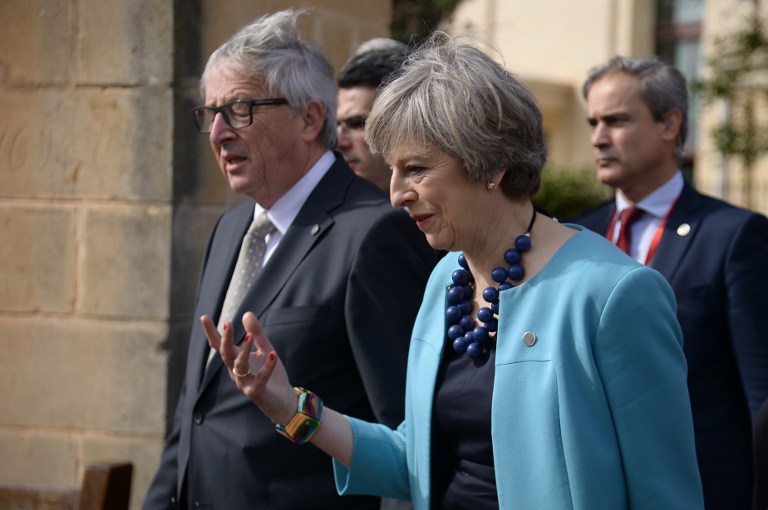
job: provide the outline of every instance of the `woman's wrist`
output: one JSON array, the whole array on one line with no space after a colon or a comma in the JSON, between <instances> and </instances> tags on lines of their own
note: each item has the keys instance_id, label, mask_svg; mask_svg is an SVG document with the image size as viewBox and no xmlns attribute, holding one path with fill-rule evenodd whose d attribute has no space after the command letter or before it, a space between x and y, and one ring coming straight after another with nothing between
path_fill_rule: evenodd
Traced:
<instances>
[{"instance_id":1,"label":"woman's wrist","mask_svg":"<svg viewBox=\"0 0 768 510\"><path fill-rule=\"evenodd\" d=\"M303 444L309 441L319 428L322 420L323 404L322 400L315 394L300 387L294 387L297 397L294 414L284 424L276 423L276 431L297 444Z\"/></svg>"}]
</instances>

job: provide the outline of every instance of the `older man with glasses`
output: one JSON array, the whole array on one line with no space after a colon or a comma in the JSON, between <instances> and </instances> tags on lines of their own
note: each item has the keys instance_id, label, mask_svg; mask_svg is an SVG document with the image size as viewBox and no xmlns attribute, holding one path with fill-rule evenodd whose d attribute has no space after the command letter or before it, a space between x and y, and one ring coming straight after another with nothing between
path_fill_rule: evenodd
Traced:
<instances>
[{"instance_id":1,"label":"older man with glasses","mask_svg":"<svg viewBox=\"0 0 768 510\"><path fill-rule=\"evenodd\" d=\"M241 343L245 336L241 318L247 310L257 315L282 358L290 360L291 380L322 392L326 401L354 416L395 426L403 419L406 361L410 332L436 255L405 211L393 209L378 188L353 173L340 154L332 152L337 143L336 109L337 95L332 69L322 52L299 37L296 25L299 13L289 10L266 16L243 28L211 55L200 82L205 104L193 111L198 131L206 134L227 184L247 199L220 216L205 250L194 315L199 318L191 334L184 384L171 433L143 507L148 510L173 508L266 509L329 508L378 509L379 499L367 497L339 498L334 483L331 463L321 451L287 442L275 427L232 383L253 374L229 372L219 356L208 348L203 323Z\"/></svg>"}]
</instances>

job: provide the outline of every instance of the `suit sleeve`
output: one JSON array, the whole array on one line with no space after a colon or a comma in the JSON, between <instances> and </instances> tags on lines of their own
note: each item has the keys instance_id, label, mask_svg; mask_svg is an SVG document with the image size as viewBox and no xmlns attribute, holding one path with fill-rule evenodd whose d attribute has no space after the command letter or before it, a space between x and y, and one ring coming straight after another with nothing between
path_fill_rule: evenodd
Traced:
<instances>
[{"instance_id":1,"label":"suit sleeve","mask_svg":"<svg viewBox=\"0 0 768 510\"><path fill-rule=\"evenodd\" d=\"M675 304L672 290L662 276L651 269L640 267L627 274L616 286L602 314L595 347L595 357L611 411L623 461L630 506L634 510L664 508L703 509L703 497L695 450L691 410L686 381L687 369L682 346L682 335L675 313Z\"/></svg>"},{"instance_id":2,"label":"suit sleeve","mask_svg":"<svg viewBox=\"0 0 768 510\"><path fill-rule=\"evenodd\" d=\"M421 302L428 277L437 259L436 253L404 211L393 209L382 217L368 232L355 259L349 278L347 300L345 304L347 325L354 355L377 421L395 428L403 419L407 356L412 328Z\"/></svg>"},{"instance_id":3,"label":"suit sleeve","mask_svg":"<svg viewBox=\"0 0 768 510\"><path fill-rule=\"evenodd\" d=\"M768 260L768 219L762 215L752 214L742 225L734 237L727 255L725 272L728 297L728 317L734 347L753 422L761 405L768 397L768 272L765 265Z\"/></svg>"}]
</instances>

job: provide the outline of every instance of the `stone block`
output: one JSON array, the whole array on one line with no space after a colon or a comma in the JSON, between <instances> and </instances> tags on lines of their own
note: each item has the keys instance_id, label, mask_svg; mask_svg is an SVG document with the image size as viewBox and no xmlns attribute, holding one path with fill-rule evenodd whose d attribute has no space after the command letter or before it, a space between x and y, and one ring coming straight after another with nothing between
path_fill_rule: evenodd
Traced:
<instances>
[{"instance_id":1,"label":"stone block","mask_svg":"<svg viewBox=\"0 0 768 510\"><path fill-rule=\"evenodd\" d=\"M118 437L85 435L82 440L82 459L81 474L84 466L91 462L113 461L124 462L131 462L133 466L133 472L130 505L131 510L140 510L148 489L157 469L164 440L160 438L153 440L131 437Z\"/></svg>"},{"instance_id":2,"label":"stone block","mask_svg":"<svg viewBox=\"0 0 768 510\"><path fill-rule=\"evenodd\" d=\"M361 0L352 2L348 0L313 0L312 5L313 10L320 11L333 11L339 14L358 18L362 21L367 20L379 20L384 24L388 26L391 19L392 11L391 2L379 0Z\"/></svg>"},{"instance_id":3,"label":"stone block","mask_svg":"<svg viewBox=\"0 0 768 510\"><path fill-rule=\"evenodd\" d=\"M88 207L83 211L82 226L82 246L78 263L79 287L78 310L86 314L141 318L151 320L167 320L169 313L168 295L170 286L171 242L171 217L170 206L104 206Z\"/></svg>"},{"instance_id":4,"label":"stone block","mask_svg":"<svg viewBox=\"0 0 768 510\"><path fill-rule=\"evenodd\" d=\"M6 68L8 82L15 84L57 84L66 82L70 79L72 38L70 30L71 7L74 3L55 0L3 0L0 4L0 68L0 79L2 79L2 67Z\"/></svg>"},{"instance_id":5,"label":"stone block","mask_svg":"<svg viewBox=\"0 0 768 510\"><path fill-rule=\"evenodd\" d=\"M173 70L173 2L161 0L134 0L129 2L114 0L78 0L78 53L80 57L78 82L85 84L119 84L123 85L156 84L170 84Z\"/></svg>"},{"instance_id":6,"label":"stone block","mask_svg":"<svg viewBox=\"0 0 768 510\"><path fill-rule=\"evenodd\" d=\"M167 355L163 350L169 327L164 323L72 320L39 318L0 318L0 367L0 401L4 404L0 416L0 427L43 427L71 434L73 429L94 430L109 433L162 435L165 429L165 415Z\"/></svg>"},{"instance_id":7,"label":"stone block","mask_svg":"<svg viewBox=\"0 0 768 510\"><path fill-rule=\"evenodd\" d=\"M5 484L48 485L67 487L75 487L79 482L77 464L77 441L70 436L38 430L31 431L9 430L0 430L0 482Z\"/></svg>"},{"instance_id":8,"label":"stone block","mask_svg":"<svg viewBox=\"0 0 768 510\"><path fill-rule=\"evenodd\" d=\"M0 207L0 264L0 310L19 312L71 312L74 307L76 288L75 270L76 264L75 231L75 215L72 207L51 205L38 206L3 203Z\"/></svg>"},{"instance_id":9,"label":"stone block","mask_svg":"<svg viewBox=\"0 0 768 510\"><path fill-rule=\"evenodd\" d=\"M144 89L80 89L76 90L50 89L4 91L0 96L0 110L5 113L0 132L0 196L148 200L169 200L172 192L171 142L171 91L163 89L148 88Z\"/></svg>"}]
</instances>

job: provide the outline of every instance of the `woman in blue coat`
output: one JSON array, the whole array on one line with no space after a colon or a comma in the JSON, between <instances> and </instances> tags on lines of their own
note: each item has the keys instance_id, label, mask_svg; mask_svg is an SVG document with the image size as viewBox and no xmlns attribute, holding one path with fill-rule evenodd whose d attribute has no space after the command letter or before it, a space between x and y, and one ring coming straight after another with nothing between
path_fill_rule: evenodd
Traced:
<instances>
[{"instance_id":1,"label":"woman in blue coat","mask_svg":"<svg viewBox=\"0 0 768 510\"><path fill-rule=\"evenodd\" d=\"M444 509L703 509L686 382L686 367L673 295L666 281L655 271L638 264L601 237L536 212L531 203L546 159L541 114L530 92L481 50L439 32L409 58L400 76L381 91L367 121L366 140L392 166L391 198L394 207L405 207L435 249L449 251L432 273L414 329L409 353L405 420L396 430L337 414L308 389L292 387L280 362L254 316L246 313L244 324L249 335L241 346L234 346L229 331L220 337L209 317L202 318L212 347L220 352L238 387L275 423L278 431L296 443L312 442L334 458L337 489L343 494L370 494L412 500L415 510Z\"/></svg>"}]
</instances>

